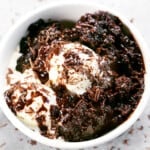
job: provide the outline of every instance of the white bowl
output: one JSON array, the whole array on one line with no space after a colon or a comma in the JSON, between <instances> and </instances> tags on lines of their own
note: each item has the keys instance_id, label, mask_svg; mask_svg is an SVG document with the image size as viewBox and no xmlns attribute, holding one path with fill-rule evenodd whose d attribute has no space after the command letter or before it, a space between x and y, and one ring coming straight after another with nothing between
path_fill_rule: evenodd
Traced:
<instances>
[{"instance_id":1,"label":"white bowl","mask_svg":"<svg viewBox=\"0 0 150 150\"><path fill-rule=\"evenodd\" d=\"M150 94L150 63L149 65L150 54L147 47L144 42L141 36L132 24L127 21L123 16L116 12L110 9L105 7L98 4L81 2L77 1L73 2L74 1L62 1L58 3L51 3L51 4L36 10L25 16L21 18L21 20L16 24L10 30L3 39L0 45L0 65L1 63L0 72L0 104L1 108L6 116L11 121L13 125L26 135L32 139L37 141L41 143L52 147L59 148L70 149L87 148L99 145L109 141L118 136L124 132L136 121L143 111L148 101ZM66 19L75 21L79 19L81 15L84 15L85 13L98 11L99 10L107 11L112 14L119 17L122 22L128 27L133 35L139 46L143 55L145 66L145 70L146 70L144 79L145 83L145 87L144 92L140 101L137 107L127 120L116 128L102 136L98 138L92 140L81 142L68 142L56 140L49 139L31 130L20 121L17 118L11 111L7 105L5 100L3 96L4 90L5 84L6 86L5 79L6 72L9 62L9 61L20 40L24 35L29 25L34 22L40 18L46 19L50 18L59 20Z\"/></svg>"}]
</instances>

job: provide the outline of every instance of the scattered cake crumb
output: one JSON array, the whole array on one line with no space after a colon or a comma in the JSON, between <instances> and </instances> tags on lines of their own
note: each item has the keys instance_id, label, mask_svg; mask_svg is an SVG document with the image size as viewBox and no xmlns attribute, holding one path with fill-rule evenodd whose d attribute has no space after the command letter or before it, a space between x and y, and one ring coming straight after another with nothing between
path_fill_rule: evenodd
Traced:
<instances>
[{"instance_id":1,"label":"scattered cake crumb","mask_svg":"<svg viewBox=\"0 0 150 150\"><path fill-rule=\"evenodd\" d=\"M129 145L128 141L129 143L129 139L124 139L123 142L123 144L128 145Z\"/></svg>"},{"instance_id":2,"label":"scattered cake crumb","mask_svg":"<svg viewBox=\"0 0 150 150\"><path fill-rule=\"evenodd\" d=\"M128 132L129 134L133 134L134 130L132 127Z\"/></svg>"},{"instance_id":3,"label":"scattered cake crumb","mask_svg":"<svg viewBox=\"0 0 150 150\"><path fill-rule=\"evenodd\" d=\"M140 130L144 130L142 129L144 128L142 124L139 128L136 129Z\"/></svg>"},{"instance_id":4,"label":"scattered cake crumb","mask_svg":"<svg viewBox=\"0 0 150 150\"><path fill-rule=\"evenodd\" d=\"M6 127L8 124L6 123L2 123L1 125L0 123L0 128Z\"/></svg>"},{"instance_id":5,"label":"scattered cake crumb","mask_svg":"<svg viewBox=\"0 0 150 150\"><path fill-rule=\"evenodd\" d=\"M134 18L131 18L130 21L132 24L134 22Z\"/></svg>"},{"instance_id":6,"label":"scattered cake crumb","mask_svg":"<svg viewBox=\"0 0 150 150\"><path fill-rule=\"evenodd\" d=\"M18 128L15 128L16 131L18 131Z\"/></svg>"},{"instance_id":7,"label":"scattered cake crumb","mask_svg":"<svg viewBox=\"0 0 150 150\"><path fill-rule=\"evenodd\" d=\"M0 148L4 147L6 145L5 141L4 143L0 144Z\"/></svg>"},{"instance_id":8,"label":"scattered cake crumb","mask_svg":"<svg viewBox=\"0 0 150 150\"><path fill-rule=\"evenodd\" d=\"M37 145L37 141L33 140L31 140L28 142L32 145Z\"/></svg>"},{"instance_id":9,"label":"scattered cake crumb","mask_svg":"<svg viewBox=\"0 0 150 150\"><path fill-rule=\"evenodd\" d=\"M110 150L114 150L116 147L115 146L111 146Z\"/></svg>"}]
</instances>

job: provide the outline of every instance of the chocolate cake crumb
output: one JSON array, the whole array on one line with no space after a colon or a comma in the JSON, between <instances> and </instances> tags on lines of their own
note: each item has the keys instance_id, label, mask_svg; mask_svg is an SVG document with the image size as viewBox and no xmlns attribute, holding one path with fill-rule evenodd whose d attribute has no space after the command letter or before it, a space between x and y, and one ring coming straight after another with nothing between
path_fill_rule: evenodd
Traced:
<instances>
[{"instance_id":1,"label":"chocolate cake crumb","mask_svg":"<svg viewBox=\"0 0 150 150\"><path fill-rule=\"evenodd\" d=\"M128 145L129 145L129 139L124 139L123 142L123 144Z\"/></svg>"},{"instance_id":2,"label":"chocolate cake crumb","mask_svg":"<svg viewBox=\"0 0 150 150\"><path fill-rule=\"evenodd\" d=\"M131 128L128 132L129 134L133 134L134 130L134 128Z\"/></svg>"},{"instance_id":3,"label":"chocolate cake crumb","mask_svg":"<svg viewBox=\"0 0 150 150\"><path fill-rule=\"evenodd\" d=\"M99 147L95 146L92 148L96 149Z\"/></svg>"},{"instance_id":4,"label":"chocolate cake crumb","mask_svg":"<svg viewBox=\"0 0 150 150\"><path fill-rule=\"evenodd\" d=\"M15 128L16 131L18 131L18 128Z\"/></svg>"},{"instance_id":5,"label":"chocolate cake crumb","mask_svg":"<svg viewBox=\"0 0 150 150\"><path fill-rule=\"evenodd\" d=\"M144 128L142 124L138 129L139 130L143 130Z\"/></svg>"},{"instance_id":6,"label":"chocolate cake crumb","mask_svg":"<svg viewBox=\"0 0 150 150\"><path fill-rule=\"evenodd\" d=\"M116 147L115 146L111 146L110 150L114 150Z\"/></svg>"},{"instance_id":7,"label":"chocolate cake crumb","mask_svg":"<svg viewBox=\"0 0 150 150\"><path fill-rule=\"evenodd\" d=\"M144 137L147 138L147 136L148 135L144 134Z\"/></svg>"},{"instance_id":8,"label":"chocolate cake crumb","mask_svg":"<svg viewBox=\"0 0 150 150\"><path fill-rule=\"evenodd\" d=\"M132 24L134 22L134 18L131 18L130 21Z\"/></svg>"},{"instance_id":9,"label":"chocolate cake crumb","mask_svg":"<svg viewBox=\"0 0 150 150\"><path fill-rule=\"evenodd\" d=\"M4 143L0 144L0 148L2 148L6 145L5 141Z\"/></svg>"},{"instance_id":10,"label":"chocolate cake crumb","mask_svg":"<svg viewBox=\"0 0 150 150\"><path fill-rule=\"evenodd\" d=\"M1 123L0 125L0 129L1 128L5 127L9 124L5 123Z\"/></svg>"},{"instance_id":11,"label":"chocolate cake crumb","mask_svg":"<svg viewBox=\"0 0 150 150\"><path fill-rule=\"evenodd\" d=\"M30 140L29 142L32 146L37 145L37 142L34 140Z\"/></svg>"}]
</instances>

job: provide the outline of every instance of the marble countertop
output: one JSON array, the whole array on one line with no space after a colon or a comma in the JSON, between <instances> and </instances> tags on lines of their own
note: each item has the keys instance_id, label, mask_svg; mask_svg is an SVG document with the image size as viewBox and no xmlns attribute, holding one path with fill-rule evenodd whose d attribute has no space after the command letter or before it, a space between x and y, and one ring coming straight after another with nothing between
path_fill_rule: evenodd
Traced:
<instances>
[{"instance_id":1,"label":"marble countertop","mask_svg":"<svg viewBox=\"0 0 150 150\"><path fill-rule=\"evenodd\" d=\"M93 148L96 150L150 150L150 102L143 113L133 126L129 130L119 137L106 144L99 147ZM150 0L92 0L94 1L112 8L120 12L129 20L136 26L141 33L150 48L150 28L149 30L150 24ZM50 150L51 148L43 145L34 141L30 139L24 135L13 126L7 119L0 109L0 150ZM0 21L1 19L0 28L0 38L3 38L3 36L12 25L20 18L25 14L34 9L43 5L50 3L55 0L0 0ZM86 0L87 2L91 0ZM59 2L60 0L56 0Z\"/></svg>"}]
</instances>

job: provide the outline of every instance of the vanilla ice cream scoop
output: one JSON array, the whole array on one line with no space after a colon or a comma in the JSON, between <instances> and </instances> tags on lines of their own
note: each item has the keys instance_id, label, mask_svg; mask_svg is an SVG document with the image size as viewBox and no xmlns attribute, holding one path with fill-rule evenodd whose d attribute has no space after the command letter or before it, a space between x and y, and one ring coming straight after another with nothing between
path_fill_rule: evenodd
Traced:
<instances>
[{"instance_id":1,"label":"vanilla ice cream scoop","mask_svg":"<svg viewBox=\"0 0 150 150\"><path fill-rule=\"evenodd\" d=\"M9 89L5 92L5 96L8 104L12 110L16 115L19 119L32 129L35 130L39 130L39 128L45 127L46 129L47 134L51 135L55 133L52 129L50 120L51 118L50 110L51 106L56 106L56 97L54 92L51 88L46 86L46 85L40 83L40 81L32 69L28 69L23 73L22 74L18 72L10 70L9 71L7 77L8 82L9 80Z\"/></svg>"},{"instance_id":2,"label":"vanilla ice cream scoop","mask_svg":"<svg viewBox=\"0 0 150 150\"><path fill-rule=\"evenodd\" d=\"M50 83L51 83L56 86L59 85L65 85L69 92L76 94L83 94L87 89L91 87L92 81L92 77L96 77L100 73L99 64L98 62L99 58L97 54L94 51L87 47L81 44L77 43L65 43L61 45L59 50L59 54L55 54L55 52L49 61L50 67L49 73L49 77Z\"/></svg>"}]
</instances>

